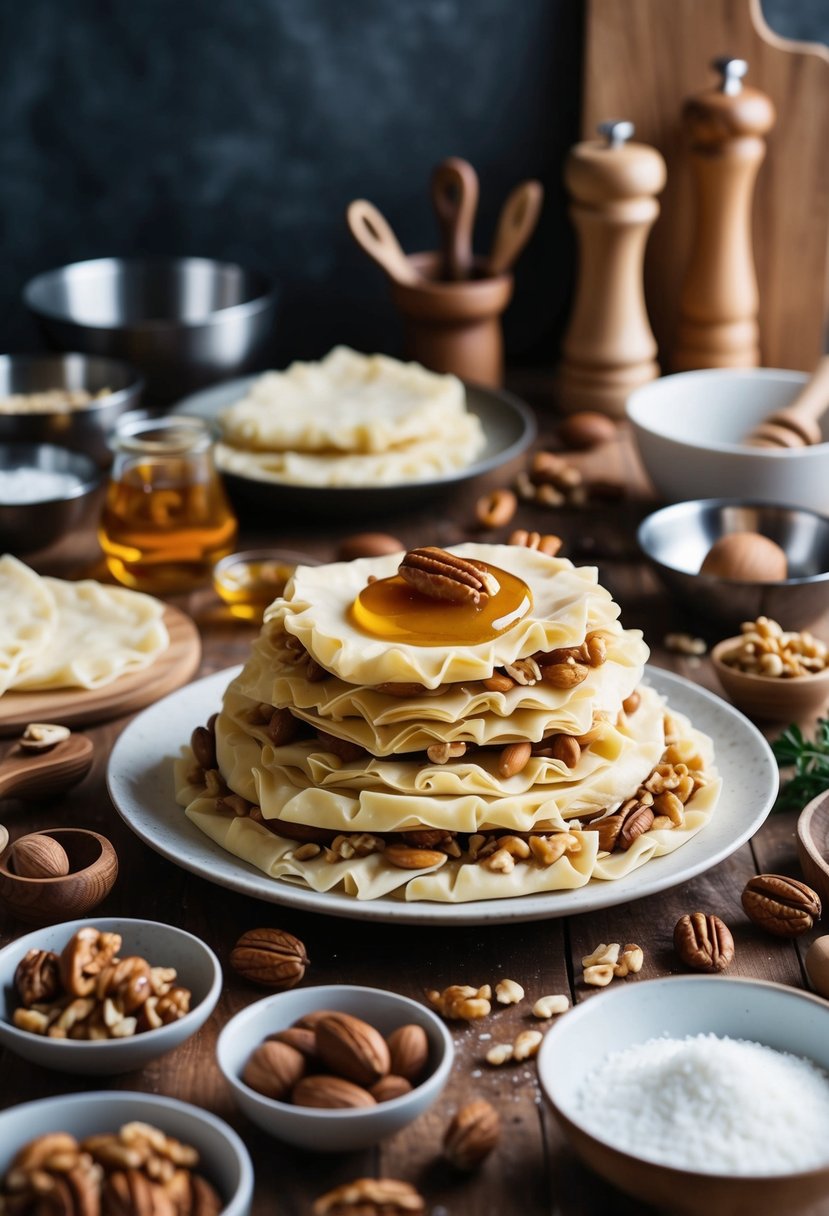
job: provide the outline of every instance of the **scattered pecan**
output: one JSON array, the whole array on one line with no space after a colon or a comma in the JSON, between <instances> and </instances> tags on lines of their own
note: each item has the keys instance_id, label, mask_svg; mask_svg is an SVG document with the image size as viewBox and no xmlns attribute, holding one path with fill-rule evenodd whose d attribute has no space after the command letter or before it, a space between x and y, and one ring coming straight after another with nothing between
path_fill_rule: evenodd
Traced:
<instances>
[{"instance_id":1,"label":"scattered pecan","mask_svg":"<svg viewBox=\"0 0 829 1216\"><path fill-rule=\"evenodd\" d=\"M243 933L237 941L230 955L230 963L234 970L244 978L258 985L277 990L286 990L296 985L303 977L309 962L305 946L300 939L283 930L271 928L257 928Z\"/></svg>"},{"instance_id":2,"label":"scattered pecan","mask_svg":"<svg viewBox=\"0 0 829 1216\"><path fill-rule=\"evenodd\" d=\"M680 917L674 929L673 938L675 950L684 964L692 969L710 972L720 972L726 969L733 960L735 952L733 937L726 924L718 916L696 912Z\"/></svg>"},{"instance_id":3,"label":"scattered pecan","mask_svg":"<svg viewBox=\"0 0 829 1216\"><path fill-rule=\"evenodd\" d=\"M821 901L816 892L804 883L786 876L774 874L760 874L749 880L744 889L741 899L744 910L753 922L776 936L787 937L797 936L810 930L821 915Z\"/></svg>"},{"instance_id":4,"label":"scattered pecan","mask_svg":"<svg viewBox=\"0 0 829 1216\"><path fill-rule=\"evenodd\" d=\"M454 602L464 602L480 605L499 590L499 585L484 563L463 558L436 547L424 547L408 551L399 567L399 574L417 590L430 598Z\"/></svg>"},{"instance_id":5,"label":"scattered pecan","mask_svg":"<svg viewBox=\"0 0 829 1216\"><path fill-rule=\"evenodd\" d=\"M421 1216L426 1211L423 1197L408 1183L393 1179L360 1178L330 1190L317 1198L312 1209L313 1216Z\"/></svg>"}]
</instances>

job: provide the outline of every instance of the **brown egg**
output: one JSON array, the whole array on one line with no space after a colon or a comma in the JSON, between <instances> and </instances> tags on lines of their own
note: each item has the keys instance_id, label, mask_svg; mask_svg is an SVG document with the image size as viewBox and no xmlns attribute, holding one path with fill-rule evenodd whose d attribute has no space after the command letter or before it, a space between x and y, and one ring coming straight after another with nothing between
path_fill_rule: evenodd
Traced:
<instances>
[{"instance_id":1,"label":"brown egg","mask_svg":"<svg viewBox=\"0 0 829 1216\"><path fill-rule=\"evenodd\" d=\"M787 579L787 558L782 548L769 538L754 532L735 532L723 536L712 545L701 566L700 573L738 581L753 582L773 582Z\"/></svg>"},{"instance_id":2,"label":"brown egg","mask_svg":"<svg viewBox=\"0 0 829 1216\"><path fill-rule=\"evenodd\" d=\"M810 945L805 956L805 968L810 983L814 991L825 998L829 998L829 936L821 936Z\"/></svg>"}]
</instances>

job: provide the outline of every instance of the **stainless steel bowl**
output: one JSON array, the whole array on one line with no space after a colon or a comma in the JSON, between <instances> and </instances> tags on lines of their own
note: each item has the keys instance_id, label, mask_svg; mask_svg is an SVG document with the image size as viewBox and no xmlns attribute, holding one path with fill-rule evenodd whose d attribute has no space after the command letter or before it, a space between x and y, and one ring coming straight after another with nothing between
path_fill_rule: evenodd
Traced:
<instances>
[{"instance_id":1,"label":"stainless steel bowl","mask_svg":"<svg viewBox=\"0 0 829 1216\"><path fill-rule=\"evenodd\" d=\"M50 444L0 443L0 552L23 554L45 547L77 526L85 516L91 499L102 477L102 471L89 456ZM20 502L18 493L9 493L4 474L19 475L21 470L67 475L73 483L45 496Z\"/></svg>"},{"instance_id":2,"label":"stainless steel bowl","mask_svg":"<svg viewBox=\"0 0 829 1216\"><path fill-rule=\"evenodd\" d=\"M138 406L144 386L142 379L132 367L120 361L75 353L65 354L30 354L0 355L0 397L59 389L83 389L93 395L108 388L108 394L84 407L65 411L0 414L0 441L51 443L90 455L99 465L108 466L113 458L106 440L120 417Z\"/></svg>"},{"instance_id":3,"label":"stainless steel bowl","mask_svg":"<svg viewBox=\"0 0 829 1216\"><path fill-rule=\"evenodd\" d=\"M186 393L213 382L252 369L273 327L276 297L273 285L263 276L235 264L203 258L137 259L104 258L64 266L38 275L27 283L22 293L26 305L38 319L49 340L59 347L125 359L135 365L147 380L147 394L152 403L167 404Z\"/></svg>"},{"instance_id":4,"label":"stainless steel bowl","mask_svg":"<svg viewBox=\"0 0 829 1216\"><path fill-rule=\"evenodd\" d=\"M684 501L654 512L643 521L638 530L639 545L667 587L678 597L692 614L698 612L731 627L763 614L778 621L787 629L800 629L809 625L829 609L829 518L804 508L751 503L730 499ZM776 582L745 582L699 573L704 558L715 541L727 533L753 531L774 540L787 554L789 578Z\"/></svg>"}]
</instances>

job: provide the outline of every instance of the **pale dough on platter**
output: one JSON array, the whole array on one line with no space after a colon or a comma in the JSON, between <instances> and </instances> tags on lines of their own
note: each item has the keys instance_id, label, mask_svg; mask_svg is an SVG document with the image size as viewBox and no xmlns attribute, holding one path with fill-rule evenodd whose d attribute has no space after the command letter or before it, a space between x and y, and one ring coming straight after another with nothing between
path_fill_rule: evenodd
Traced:
<instances>
[{"instance_id":1,"label":"pale dough on platter","mask_svg":"<svg viewBox=\"0 0 829 1216\"><path fill-rule=\"evenodd\" d=\"M223 471L258 480L297 485L328 487L355 487L414 483L438 478L469 466L485 445L484 433L477 415L465 414L444 420L441 432L384 451L361 453L348 453L280 451L253 451L233 445L226 440L216 445L215 454L217 464Z\"/></svg>"},{"instance_id":2,"label":"pale dough on platter","mask_svg":"<svg viewBox=\"0 0 829 1216\"><path fill-rule=\"evenodd\" d=\"M146 667L169 645L169 635L162 619L163 605L152 597L123 588L103 585L93 580L75 582L46 578L42 581L56 604L57 624L50 642L27 667L14 689L30 691L74 687L91 689L109 684L123 674Z\"/></svg>"},{"instance_id":3,"label":"pale dough on platter","mask_svg":"<svg viewBox=\"0 0 829 1216\"><path fill-rule=\"evenodd\" d=\"M54 597L44 580L28 567L10 554L0 557L0 695L13 686L27 672L48 643L56 628L57 610Z\"/></svg>"},{"instance_id":4,"label":"pale dough on platter","mask_svg":"<svg viewBox=\"0 0 829 1216\"><path fill-rule=\"evenodd\" d=\"M466 414L464 384L454 376L436 374L415 363L406 363L381 355L364 355L345 347L337 347L318 363L295 362L282 372L269 371L253 382L245 397L225 409L219 417L224 441L231 446L256 452L382 453L425 439L447 434L449 425Z\"/></svg>"}]
</instances>

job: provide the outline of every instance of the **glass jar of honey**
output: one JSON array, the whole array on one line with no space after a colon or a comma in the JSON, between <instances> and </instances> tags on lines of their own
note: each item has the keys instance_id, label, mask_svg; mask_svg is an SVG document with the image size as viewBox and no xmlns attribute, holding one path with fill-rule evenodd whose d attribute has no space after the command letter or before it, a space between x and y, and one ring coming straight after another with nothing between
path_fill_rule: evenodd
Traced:
<instances>
[{"instance_id":1,"label":"glass jar of honey","mask_svg":"<svg viewBox=\"0 0 829 1216\"><path fill-rule=\"evenodd\" d=\"M154 419L125 419L112 437L114 460L99 528L99 537L110 573L122 584L131 588L161 594L188 591L209 583L214 562L232 551L238 527L212 456L213 432L203 420L185 416L170 416Z\"/></svg>"}]
</instances>

